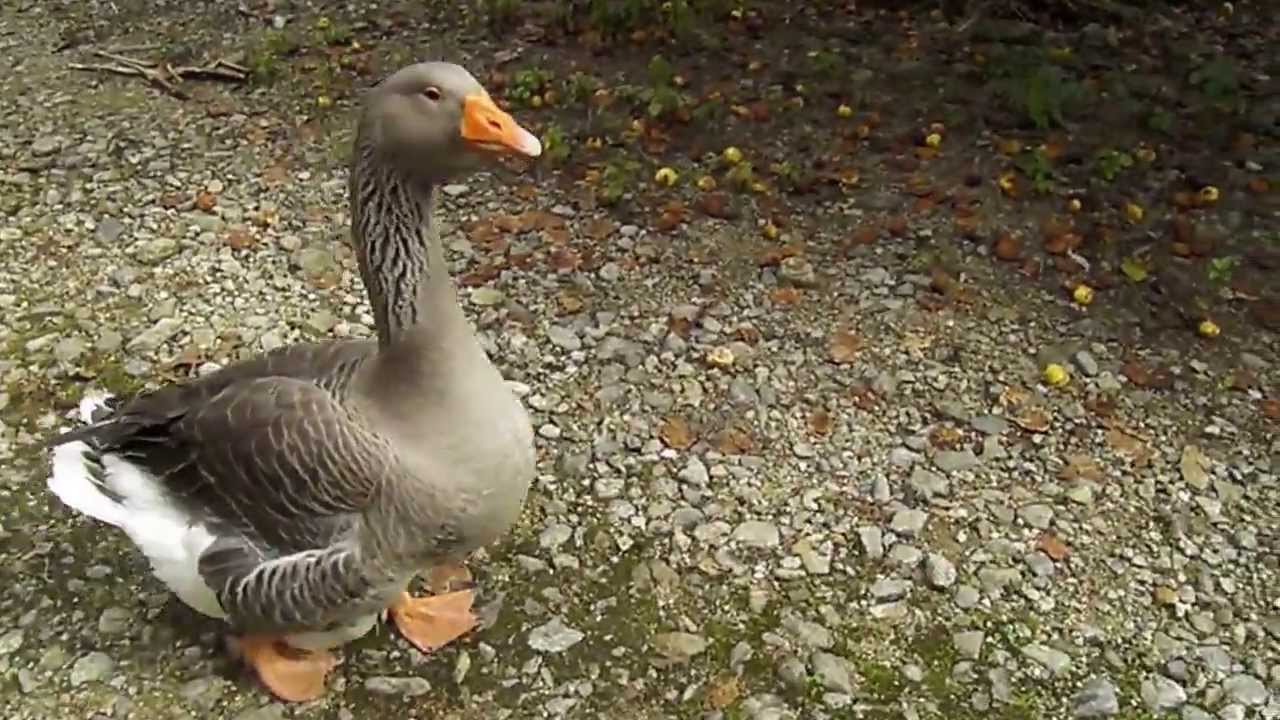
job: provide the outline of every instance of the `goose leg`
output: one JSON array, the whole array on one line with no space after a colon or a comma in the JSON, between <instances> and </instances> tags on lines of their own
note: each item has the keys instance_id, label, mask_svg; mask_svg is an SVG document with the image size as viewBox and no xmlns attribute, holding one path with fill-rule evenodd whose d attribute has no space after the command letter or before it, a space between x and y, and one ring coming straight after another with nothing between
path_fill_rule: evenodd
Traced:
<instances>
[{"instance_id":1,"label":"goose leg","mask_svg":"<svg viewBox=\"0 0 1280 720\"><path fill-rule=\"evenodd\" d=\"M250 635L239 639L240 651L245 660L254 670L261 682L279 698L292 702L304 702L320 698L325 693L325 681L328 674L337 664L336 656L326 651L305 651L287 647L279 637Z\"/></svg>"},{"instance_id":2,"label":"goose leg","mask_svg":"<svg viewBox=\"0 0 1280 720\"><path fill-rule=\"evenodd\" d=\"M470 589L418 598L404 592L389 609L390 615L398 630L407 640L424 653L431 653L460 637L475 627L478 621L471 609L475 597Z\"/></svg>"}]
</instances>

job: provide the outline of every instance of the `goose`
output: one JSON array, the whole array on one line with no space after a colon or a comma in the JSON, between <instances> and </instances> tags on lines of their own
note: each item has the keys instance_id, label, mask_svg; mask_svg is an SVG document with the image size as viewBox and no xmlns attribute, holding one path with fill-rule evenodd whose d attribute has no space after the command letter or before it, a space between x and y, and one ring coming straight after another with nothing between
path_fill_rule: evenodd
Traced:
<instances>
[{"instance_id":1,"label":"goose","mask_svg":"<svg viewBox=\"0 0 1280 720\"><path fill-rule=\"evenodd\" d=\"M475 628L472 588L415 598L407 589L420 570L457 567L471 552L502 537L521 513L536 467L531 423L522 403L491 362L457 300L433 216L441 183L479 170L499 155L538 157L540 141L498 106L469 71L452 63L424 62L401 68L368 91L360 114L350 169L351 236L374 316L377 338L290 345L197 378L128 397L90 391L79 402L79 424L49 440L52 458L47 488L69 508L123 530L164 585L194 611L226 622L230 643L268 689L282 700L300 702L319 698L337 661L332 650L364 635L388 615L402 636L424 653L431 653Z\"/></svg>"}]
</instances>

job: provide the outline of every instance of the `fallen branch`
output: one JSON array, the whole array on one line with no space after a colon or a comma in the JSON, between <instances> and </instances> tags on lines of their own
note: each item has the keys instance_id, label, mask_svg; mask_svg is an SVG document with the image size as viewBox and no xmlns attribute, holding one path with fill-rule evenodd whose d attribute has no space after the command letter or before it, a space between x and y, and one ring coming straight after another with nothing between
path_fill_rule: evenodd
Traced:
<instances>
[{"instance_id":1,"label":"fallen branch","mask_svg":"<svg viewBox=\"0 0 1280 720\"><path fill-rule=\"evenodd\" d=\"M247 68L224 59L219 59L203 66L183 66L175 67L166 63L162 64L102 50L95 50L93 54L116 63L70 63L69 68L74 70L107 73L145 78L154 85L178 99L189 100L189 95L175 84L190 79L199 79L235 82L245 82L250 74Z\"/></svg>"}]
</instances>

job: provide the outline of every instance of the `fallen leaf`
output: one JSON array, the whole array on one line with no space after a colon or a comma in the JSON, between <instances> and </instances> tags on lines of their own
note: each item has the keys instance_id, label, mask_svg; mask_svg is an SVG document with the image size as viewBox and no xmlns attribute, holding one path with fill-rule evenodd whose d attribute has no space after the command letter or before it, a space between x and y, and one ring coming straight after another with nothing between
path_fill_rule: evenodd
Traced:
<instances>
[{"instance_id":1,"label":"fallen leaf","mask_svg":"<svg viewBox=\"0 0 1280 720\"><path fill-rule=\"evenodd\" d=\"M886 224L886 228L890 234L896 237L902 237L906 234L907 228L907 221L905 216L897 215L890 218Z\"/></svg>"},{"instance_id":2,"label":"fallen leaf","mask_svg":"<svg viewBox=\"0 0 1280 720\"><path fill-rule=\"evenodd\" d=\"M808 426L811 432L815 434L824 436L830 433L832 426L832 420L830 415L825 409L818 409L811 413L808 418Z\"/></svg>"},{"instance_id":3,"label":"fallen leaf","mask_svg":"<svg viewBox=\"0 0 1280 720\"><path fill-rule=\"evenodd\" d=\"M570 248L559 247L552 250L549 256L549 263L554 270L561 272L568 272L576 270L581 266L581 257L577 252Z\"/></svg>"},{"instance_id":4,"label":"fallen leaf","mask_svg":"<svg viewBox=\"0 0 1280 720\"><path fill-rule=\"evenodd\" d=\"M802 298L800 290L792 286L785 286L771 290L770 295L771 300L776 304L783 305L793 305L799 303Z\"/></svg>"},{"instance_id":5,"label":"fallen leaf","mask_svg":"<svg viewBox=\"0 0 1280 720\"><path fill-rule=\"evenodd\" d=\"M1124 364L1121 368L1121 372L1130 382L1140 387L1161 389L1172 385L1172 375L1162 368L1153 370L1135 361L1131 361Z\"/></svg>"},{"instance_id":6,"label":"fallen leaf","mask_svg":"<svg viewBox=\"0 0 1280 720\"><path fill-rule=\"evenodd\" d=\"M557 296L557 304L561 314L572 314L581 311L584 306L583 300L576 295L562 291Z\"/></svg>"},{"instance_id":7,"label":"fallen leaf","mask_svg":"<svg viewBox=\"0 0 1280 720\"><path fill-rule=\"evenodd\" d=\"M268 187L278 187L287 183L289 179L289 170L287 165L282 162L278 162L267 167L262 174L262 183Z\"/></svg>"},{"instance_id":8,"label":"fallen leaf","mask_svg":"<svg viewBox=\"0 0 1280 720\"><path fill-rule=\"evenodd\" d=\"M606 239L616 231L617 225L614 221L606 217L598 217L590 220L585 223L582 228L583 234L592 239L598 241Z\"/></svg>"},{"instance_id":9,"label":"fallen leaf","mask_svg":"<svg viewBox=\"0 0 1280 720\"><path fill-rule=\"evenodd\" d=\"M1263 416L1270 420L1280 420L1280 399L1268 399L1261 400L1260 407Z\"/></svg>"},{"instance_id":10,"label":"fallen leaf","mask_svg":"<svg viewBox=\"0 0 1280 720\"><path fill-rule=\"evenodd\" d=\"M1116 451L1129 456L1138 462L1151 454L1141 440L1133 435L1118 428L1113 427L1107 431L1106 438L1109 445Z\"/></svg>"},{"instance_id":11,"label":"fallen leaf","mask_svg":"<svg viewBox=\"0 0 1280 720\"><path fill-rule=\"evenodd\" d=\"M1121 270L1132 282L1139 283L1144 281L1149 275L1148 269L1143 262L1131 256L1124 259L1121 264Z\"/></svg>"},{"instance_id":12,"label":"fallen leaf","mask_svg":"<svg viewBox=\"0 0 1280 720\"><path fill-rule=\"evenodd\" d=\"M713 440L715 447L722 453L728 455L737 455L749 453L755 451L755 441L749 432L739 427L734 426L717 433Z\"/></svg>"},{"instance_id":13,"label":"fallen leaf","mask_svg":"<svg viewBox=\"0 0 1280 720\"><path fill-rule=\"evenodd\" d=\"M1209 478L1207 470L1208 466L1208 460L1196 445L1188 445L1183 449L1180 459L1179 468L1182 479L1194 488L1202 490L1208 486Z\"/></svg>"},{"instance_id":14,"label":"fallen leaf","mask_svg":"<svg viewBox=\"0 0 1280 720\"><path fill-rule=\"evenodd\" d=\"M705 702L707 707L713 710L722 710L734 704L741 695L741 684L737 676L731 673L725 673L714 680L709 684L705 696Z\"/></svg>"},{"instance_id":15,"label":"fallen leaf","mask_svg":"<svg viewBox=\"0 0 1280 720\"><path fill-rule=\"evenodd\" d=\"M949 425L938 425L931 430L928 436L929 441L932 446L941 449L954 449L960 446L964 439L964 437L960 430Z\"/></svg>"},{"instance_id":16,"label":"fallen leaf","mask_svg":"<svg viewBox=\"0 0 1280 720\"><path fill-rule=\"evenodd\" d=\"M1084 454L1072 454L1067 457L1067 464L1059 473L1060 480L1069 481L1078 481L1083 480L1095 482L1101 481L1103 477L1102 467L1091 457Z\"/></svg>"},{"instance_id":17,"label":"fallen leaf","mask_svg":"<svg viewBox=\"0 0 1280 720\"><path fill-rule=\"evenodd\" d=\"M1014 261L1020 259L1022 254L1021 242L1018 237L1008 232L1003 232L996 240L993 247L993 251L997 258L1004 261Z\"/></svg>"},{"instance_id":18,"label":"fallen leaf","mask_svg":"<svg viewBox=\"0 0 1280 720\"><path fill-rule=\"evenodd\" d=\"M685 450L692 446L695 440L694 434L687 422L682 418L675 416L667 416L663 421L658 430L659 438L669 447L680 450Z\"/></svg>"},{"instance_id":19,"label":"fallen leaf","mask_svg":"<svg viewBox=\"0 0 1280 720\"><path fill-rule=\"evenodd\" d=\"M1057 563L1063 560L1071 553L1066 544L1053 533L1045 532L1039 538L1036 547Z\"/></svg>"},{"instance_id":20,"label":"fallen leaf","mask_svg":"<svg viewBox=\"0 0 1280 720\"><path fill-rule=\"evenodd\" d=\"M1012 416L1013 422L1023 429L1035 433L1043 433L1048 431L1051 426L1052 419L1048 412L1039 407L1031 406L1023 409Z\"/></svg>"},{"instance_id":21,"label":"fallen leaf","mask_svg":"<svg viewBox=\"0 0 1280 720\"><path fill-rule=\"evenodd\" d=\"M256 239L248 230L244 225L234 225L229 229L225 239L228 246L234 249L240 250L247 249L256 244Z\"/></svg>"},{"instance_id":22,"label":"fallen leaf","mask_svg":"<svg viewBox=\"0 0 1280 720\"><path fill-rule=\"evenodd\" d=\"M833 333L829 340L828 347L830 359L837 364L845 364L853 362L862 345L859 338L850 332L842 330Z\"/></svg>"}]
</instances>

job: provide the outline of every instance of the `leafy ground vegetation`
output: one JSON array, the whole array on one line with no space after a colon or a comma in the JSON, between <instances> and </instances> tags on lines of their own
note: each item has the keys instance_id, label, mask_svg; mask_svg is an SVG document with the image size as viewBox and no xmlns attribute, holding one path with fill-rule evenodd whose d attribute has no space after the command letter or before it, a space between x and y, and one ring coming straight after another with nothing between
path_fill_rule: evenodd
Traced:
<instances>
[{"instance_id":1,"label":"leafy ground vegetation","mask_svg":"<svg viewBox=\"0 0 1280 720\"><path fill-rule=\"evenodd\" d=\"M1172 3L1084 0L915 3L745 0L196 2L6 2L0 36L7 106L0 109L0 460L0 703L7 717L219 717L672 718L1280 718L1280 607L1276 603L1280 400L1275 331L1280 328L1280 27L1268 2ZM485 594L485 625L476 637L425 660L383 633L353 645L327 699L299 709L272 703L220 651L217 631L160 590L122 538L76 518L44 494L41 441L89 384L126 392L302 338L368 335L368 311L345 237L344 169L359 93L401 64L435 57L465 63L545 144L543 160L445 189L446 241L465 300L504 374L528 386L542 473L521 526L472 566Z\"/></svg>"}]
</instances>

